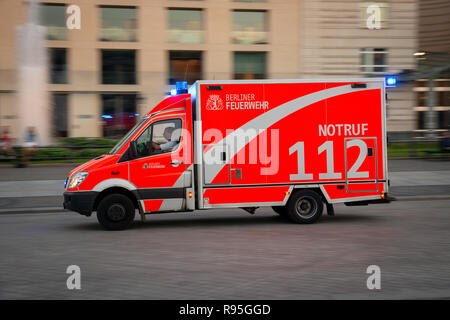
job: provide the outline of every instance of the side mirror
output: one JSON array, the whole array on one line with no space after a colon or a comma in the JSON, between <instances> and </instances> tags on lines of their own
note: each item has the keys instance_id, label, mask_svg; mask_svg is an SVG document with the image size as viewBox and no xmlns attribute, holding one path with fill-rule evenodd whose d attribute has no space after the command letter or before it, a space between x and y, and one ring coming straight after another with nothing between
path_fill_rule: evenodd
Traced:
<instances>
[{"instance_id":1,"label":"side mirror","mask_svg":"<svg viewBox=\"0 0 450 320\"><path fill-rule=\"evenodd\" d=\"M129 153L131 159L133 159L137 158L137 150L136 141L131 141L129 145L129 151L130 155Z\"/></svg>"}]
</instances>

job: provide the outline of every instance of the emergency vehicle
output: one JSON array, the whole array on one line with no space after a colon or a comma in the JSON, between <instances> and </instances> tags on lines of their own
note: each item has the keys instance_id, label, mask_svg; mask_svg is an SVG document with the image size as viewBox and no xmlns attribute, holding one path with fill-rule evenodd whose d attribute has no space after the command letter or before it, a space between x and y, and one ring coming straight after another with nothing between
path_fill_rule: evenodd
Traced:
<instances>
[{"instance_id":1,"label":"emergency vehicle","mask_svg":"<svg viewBox=\"0 0 450 320\"><path fill-rule=\"evenodd\" d=\"M71 171L65 183L64 208L89 216L96 211L99 223L108 230L126 229L134 219L137 209L144 221L147 214L178 211L189 211L214 208L242 208L251 213L258 207L272 207L274 211L296 223L312 223L320 219L325 205L329 215L333 214L333 204L361 205L390 202L388 195L389 186L387 162L386 115L386 86L384 78L333 80L263 80L197 81L188 89L186 83L177 83L177 89L147 113L108 153L83 164Z\"/></svg>"}]
</instances>

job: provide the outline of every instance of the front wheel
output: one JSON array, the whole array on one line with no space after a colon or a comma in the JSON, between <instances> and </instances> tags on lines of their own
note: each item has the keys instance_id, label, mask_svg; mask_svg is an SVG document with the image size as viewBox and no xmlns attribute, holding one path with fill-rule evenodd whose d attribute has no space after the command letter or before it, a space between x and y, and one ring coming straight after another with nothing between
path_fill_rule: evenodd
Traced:
<instances>
[{"instance_id":1,"label":"front wheel","mask_svg":"<svg viewBox=\"0 0 450 320\"><path fill-rule=\"evenodd\" d=\"M293 194L289 200L287 206L287 210L288 216L290 220L297 223L310 224L315 222L321 217L323 210L323 203L320 195L312 190L301 190Z\"/></svg>"},{"instance_id":2,"label":"front wheel","mask_svg":"<svg viewBox=\"0 0 450 320\"><path fill-rule=\"evenodd\" d=\"M110 230L123 230L127 228L131 224L134 219L135 215L135 208L133 203L130 198L124 195L120 194L111 194L102 199L99 204L97 210L97 218L99 222L105 229Z\"/></svg>"}]
</instances>

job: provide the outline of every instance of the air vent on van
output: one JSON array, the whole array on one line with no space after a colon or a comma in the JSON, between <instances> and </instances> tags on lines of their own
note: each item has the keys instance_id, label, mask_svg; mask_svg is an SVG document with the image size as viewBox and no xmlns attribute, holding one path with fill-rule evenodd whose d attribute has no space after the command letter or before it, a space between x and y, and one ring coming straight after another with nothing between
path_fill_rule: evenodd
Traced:
<instances>
[{"instance_id":1,"label":"air vent on van","mask_svg":"<svg viewBox=\"0 0 450 320\"><path fill-rule=\"evenodd\" d=\"M355 88L367 88L367 84L365 83L355 83L350 85L352 86L350 87Z\"/></svg>"},{"instance_id":2,"label":"air vent on van","mask_svg":"<svg viewBox=\"0 0 450 320\"><path fill-rule=\"evenodd\" d=\"M209 85L211 86L207 86L207 90L216 91L222 90L222 86L217 86Z\"/></svg>"}]
</instances>

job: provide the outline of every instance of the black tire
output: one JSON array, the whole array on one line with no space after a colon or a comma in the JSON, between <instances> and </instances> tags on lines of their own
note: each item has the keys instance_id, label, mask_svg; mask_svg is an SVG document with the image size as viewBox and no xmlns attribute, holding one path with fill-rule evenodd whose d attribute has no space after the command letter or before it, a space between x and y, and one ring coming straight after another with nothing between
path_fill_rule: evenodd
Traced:
<instances>
[{"instance_id":1,"label":"black tire","mask_svg":"<svg viewBox=\"0 0 450 320\"><path fill-rule=\"evenodd\" d=\"M133 203L131 199L125 195L119 194L110 194L101 200L98 206L97 211L97 218L99 222L105 229L110 230L123 230L129 227L129 225L133 222L135 215L135 208Z\"/></svg>"},{"instance_id":2,"label":"black tire","mask_svg":"<svg viewBox=\"0 0 450 320\"><path fill-rule=\"evenodd\" d=\"M287 217L287 207L285 206L272 206L272 209L278 214L283 217Z\"/></svg>"},{"instance_id":3,"label":"black tire","mask_svg":"<svg viewBox=\"0 0 450 320\"><path fill-rule=\"evenodd\" d=\"M300 190L294 193L289 200L287 206L287 214L290 220L296 223L309 224L316 222L321 216L323 211L323 204L321 196L316 192L312 190L306 189L308 190Z\"/></svg>"}]
</instances>

